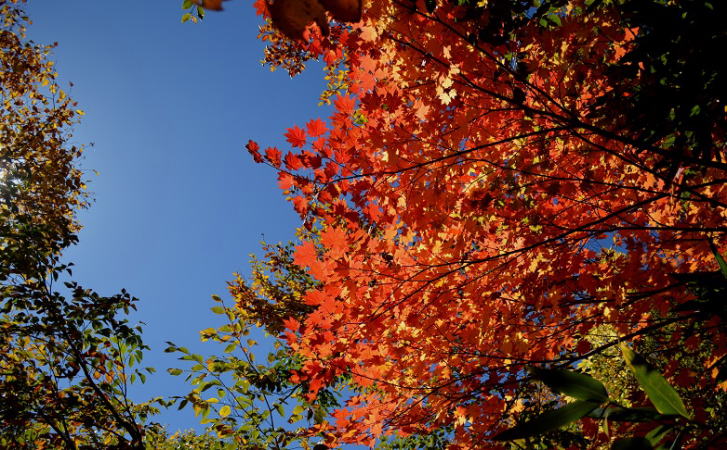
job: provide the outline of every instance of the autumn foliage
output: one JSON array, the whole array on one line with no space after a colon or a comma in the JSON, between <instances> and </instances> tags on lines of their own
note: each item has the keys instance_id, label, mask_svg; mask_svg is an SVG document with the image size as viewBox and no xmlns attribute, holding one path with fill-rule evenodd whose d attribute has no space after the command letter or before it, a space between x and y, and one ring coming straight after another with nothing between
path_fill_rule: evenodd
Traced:
<instances>
[{"instance_id":1,"label":"autumn foliage","mask_svg":"<svg viewBox=\"0 0 727 450\"><path fill-rule=\"evenodd\" d=\"M127 396L129 384L154 371L138 367L146 347L141 340L139 327L131 325L124 316L134 309L136 300L125 291L113 296L103 296L72 281L72 263L61 263L61 252L78 240L76 233L80 228L76 214L89 203L82 172L77 166L83 149L72 144L72 128L83 113L62 88L50 55L53 47L35 43L25 35L29 23L22 0L0 0L0 197L0 447L17 449L34 448L143 448L144 420L157 409L150 403L134 403Z\"/></svg>"},{"instance_id":2,"label":"autumn foliage","mask_svg":"<svg viewBox=\"0 0 727 450\"><path fill-rule=\"evenodd\" d=\"M370 444L383 433L418 433L453 425L453 444L464 448L488 446L488 439L513 421L526 366L569 366L605 351L621 341L639 343L648 336L660 349L679 348L679 357L665 363L666 376L680 387L700 385L719 393L718 370L727 351L722 313L693 306L696 291L687 288L689 275L713 273L718 269L715 255L727 251L724 93L715 85L724 75L698 52L717 49L717 17L724 17L723 5L682 2L670 6L639 2L542 1L414 2L405 0L366 3L362 20L354 24L331 22L327 37L312 25L298 44L308 57L322 59L329 68L344 67L347 89L333 98L333 113L325 123L317 119L288 130L289 151L246 145L255 160L277 168L279 184L304 222L319 238L299 243L294 262L321 283L306 293L303 301L314 309L301 320L289 320L284 339L306 361L294 377L309 384L310 396L342 374L350 374L356 393L326 426L342 441ZM693 446L700 439L718 439L721 432L702 427L683 443ZM593 443L609 439L597 426L583 425ZM678 43L680 34L708 45L698 51ZM676 31L666 31L653 22L662 17L680 24ZM690 406L702 423L710 418L697 398ZM610 330L610 337L594 346L594 330ZM680 362L690 358L699 362L687 371ZM257 11L268 18L269 8L258 0ZM683 60L702 65L683 68Z\"/></svg>"}]
</instances>

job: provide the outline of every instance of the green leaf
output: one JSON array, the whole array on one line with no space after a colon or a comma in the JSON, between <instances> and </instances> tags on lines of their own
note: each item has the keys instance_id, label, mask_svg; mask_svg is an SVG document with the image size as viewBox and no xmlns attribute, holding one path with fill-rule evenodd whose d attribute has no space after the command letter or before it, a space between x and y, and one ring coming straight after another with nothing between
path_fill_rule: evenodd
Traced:
<instances>
[{"instance_id":1,"label":"green leaf","mask_svg":"<svg viewBox=\"0 0 727 450\"><path fill-rule=\"evenodd\" d=\"M638 437L634 437L630 438L620 438L614 441L611 447L611 450L649 450L653 449L652 445L646 438Z\"/></svg>"},{"instance_id":2,"label":"green leaf","mask_svg":"<svg viewBox=\"0 0 727 450\"><path fill-rule=\"evenodd\" d=\"M559 16L556 14L551 14L547 16L548 20L549 20L553 23L558 26L561 26L562 24L560 16Z\"/></svg>"},{"instance_id":3,"label":"green leaf","mask_svg":"<svg viewBox=\"0 0 727 450\"><path fill-rule=\"evenodd\" d=\"M604 402L608 400L608 394L604 385L599 381L587 375L572 371L553 369L543 369L535 367L529 367L529 371L533 377L541 381L554 391L569 396L578 400Z\"/></svg>"},{"instance_id":4,"label":"green leaf","mask_svg":"<svg viewBox=\"0 0 727 450\"><path fill-rule=\"evenodd\" d=\"M626 362L632 370L641 388L646 392L647 396L656 409L662 414L675 415L680 415L686 418L690 418L682 401L678 394L662 375L648 364L643 357L637 354L625 343L620 344L621 349Z\"/></svg>"},{"instance_id":5,"label":"green leaf","mask_svg":"<svg viewBox=\"0 0 727 450\"><path fill-rule=\"evenodd\" d=\"M181 23L185 23L191 19L192 19L193 15L189 13L185 13L182 17L181 19Z\"/></svg>"},{"instance_id":6,"label":"green leaf","mask_svg":"<svg viewBox=\"0 0 727 450\"><path fill-rule=\"evenodd\" d=\"M216 314L224 314L225 312L225 308L221 306L215 306L211 308L211 311Z\"/></svg>"},{"instance_id":7,"label":"green leaf","mask_svg":"<svg viewBox=\"0 0 727 450\"><path fill-rule=\"evenodd\" d=\"M712 242L710 242L710 246L713 253L718 263L721 272L724 277L727 278L727 261L721 256L716 247Z\"/></svg>"},{"instance_id":8,"label":"green leaf","mask_svg":"<svg viewBox=\"0 0 727 450\"><path fill-rule=\"evenodd\" d=\"M541 434L547 431L559 428L569 424L585 416L599 405L594 402L577 400L558 409L545 412L531 420L504 431L493 437L493 440L506 441L525 438Z\"/></svg>"},{"instance_id":9,"label":"green leaf","mask_svg":"<svg viewBox=\"0 0 727 450\"><path fill-rule=\"evenodd\" d=\"M209 380L211 381L202 382L198 388L199 393L204 392L214 386L220 385L221 383L217 380Z\"/></svg>"},{"instance_id":10,"label":"green leaf","mask_svg":"<svg viewBox=\"0 0 727 450\"><path fill-rule=\"evenodd\" d=\"M671 427L668 425L659 425L650 431L645 437L653 446L657 446L671 430Z\"/></svg>"},{"instance_id":11,"label":"green leaf","mask_svg":"<svg viewBox=\"0 0 727 450\"><path fill-rule=\"evenodd\" d=\"M192 7L193 5L193 4L192 0L184 0L182 5L182 9L188 9Z\"/></svg>"},{"instance_id":12,"label":"green leaf","mask_svg":"<svg viewBox=\"0 0 727 450\"><path fill-rule=\"evenodd\" d=\"M181 374L182 374L183 371L181 369L175 368L170 368L166 370L172 375L177 376Z\"/></svg>"}]
</instances>

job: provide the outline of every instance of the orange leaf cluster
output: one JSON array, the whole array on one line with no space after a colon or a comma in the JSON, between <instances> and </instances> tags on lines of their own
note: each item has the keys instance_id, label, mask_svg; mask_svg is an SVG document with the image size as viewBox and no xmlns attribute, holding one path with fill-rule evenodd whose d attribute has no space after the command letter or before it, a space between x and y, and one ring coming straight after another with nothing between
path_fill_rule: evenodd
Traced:
<instances>
[{"instance_id":1,"label":"orange leaf cluster","mask_svg":"<svg viewBox=\"0 0 727 450\"><path fill-rule=\"evenodd\" d=\"M658 327L678 306L694 298L686 289L672 289L675 274L717 270L710 242L723 252L727 247L725 166L718 158L684 168L675 176L658 167L668 155L658 144L636 142L624 132L628 124L593 116L601 97L611 89L606 69L629 50L635 31L618 26L617 12L606 9L597 15L564 13L559 26L525 25L517 40L504 43L471 40L482 25L459 20L463 7L445 2L432 13L410 2L372 2L359 24L332 27L347 58L349 94L337 96L329 122L311 121L305 129L294 127L286 135L295 151L268 150L262 155L257 144L247 145L254 158L278 168L280 184L309 228L320 230L320 242L302 242L295 254L295 263L308 269L322 286L307 293L304 302L317 308L286 335L292 348L307 359L296 378L310 383L311 391L347 372L360 389L345 408L335 413L337 434L344 441L370 442L384 432L413 433L444 425L454 426L457 445L474 447L501 428L525 364L570 364L595 351L584 339L596 326L607 325L630 339ZM727 354L727 341L718 317L702 328L701 340L711 340L717 355ZM327 42L322 37L313 48L314 55L325 55ZM677 329L668 337L674 345L686 337ZM567 8L584 7L581 1L572 1Z\"/></svg>"}]
</instances>

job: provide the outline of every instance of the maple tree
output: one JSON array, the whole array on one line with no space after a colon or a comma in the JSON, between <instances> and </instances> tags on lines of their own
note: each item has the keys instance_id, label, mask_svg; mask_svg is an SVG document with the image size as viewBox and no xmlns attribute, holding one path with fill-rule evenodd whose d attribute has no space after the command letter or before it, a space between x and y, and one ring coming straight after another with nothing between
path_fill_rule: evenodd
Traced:
<instances>
[{"instance_id":1,"label":"maple tree","mask_svg":"<svg viewBox=\"0 0 727 450\"><path fill-rule=\"evenodd\" d=\"M327 37L313 25L298 43L305 57L322 58L328 67L345 66L347 91L336 97L329 122L288 130L289 152L247 144L253 158L279 169L279 183L308 227L319 231L321 240L301 242L294 259L321 283L303 298L314 310L301 321L289 322L286 338L292 349L306 359L297 377L309 384L311 394L342 373L350 374L359 392L332 416L331 427L341 440L370 443L384 432L416 433L451 424L457 445L480 446L510 420L525 365L569 365L619 344L652 334L665 348L680 346L691 357L701 356L700 371L683 370L678 360L670 360L665 374L679 385L701 384L718 390L717 370L726 352L722 317L712 309L687 303L696 298L684 275L715 272L716 255L725 251L725 176L723 74L704 53L725 44L719 26L725 7L707 2L558 2L499 1L477 2L371 2L357 24L330 23ZM603 324L614 328L614 338L594 348L588 334ZM705 426L683 442L693 446L701 439L724 439ZM597 442L608 437L591 426L588 435ZM258 1L255 8L267 16L266 3ZM701 342L709 342L709 352L698 351Z\"/></svg>"},{"instance_id":2,"label":"maple tree","mask_svg":"<svg viewBox=\"0 0 727 450\"><path fill-rule=\"evenodd\" d=\"M318 11L325 5L312 0L268 3L258 0L254 8L267 20L259 35L268 45L265 62L297 74L308 59L322 59L331 84L321 100L333 100L334 111L328 121L315 120L286 132L291 151L246 144L254 160L277 168L279 183L311 233L296 249L293 260L317 281L295 297L273 295L262 304L257 297L239 296L238 309L264 325L285 324L284 340L303 363L290 380L307 388L309 399L345 375L353 398L312 429L345 442L373 443L385 433L425 436L443 429L455 448L495 445L490 439L521 419L524 404L561 403L524 387L527 366L606 370L599 358L629 341L647 352L686 398L691 420L686 436L670 427L664 435L684 446L714 445L725 440L724 411L710 400L720 397L725 374L724 279L717 269L725 250L725 76L714 56L725 45L723 5L701 1L401 1L365 3L360 21L353 23ZM583 446L609 442L609 432L586 418L577 430ZM643 426L626 423L619 432L644 436ZM309 9L289 17L274 11L295 6ZM638 391L612 388L625 402Z\"/></svg>"}]
</instances>

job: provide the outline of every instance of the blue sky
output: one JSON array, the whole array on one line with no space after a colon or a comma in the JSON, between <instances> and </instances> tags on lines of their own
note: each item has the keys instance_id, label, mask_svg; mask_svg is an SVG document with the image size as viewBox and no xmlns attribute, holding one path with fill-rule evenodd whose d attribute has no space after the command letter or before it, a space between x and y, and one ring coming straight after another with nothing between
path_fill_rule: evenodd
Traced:
<instances>
[{"instance_id":1,"label":"blue sky","mask_svg":"<svg viewBox=\"0 0 727 450\"><path fill-rule=\"evenodd\" d=\"M174 356L161 352L167 339L203 353L209 348L199 342L198 330L215 325L210 294L226 294L225 284L233 272L247 273L248 253L257 252L263 235L268 242L289 241L300 222L278 189L274 171L253 162L242 145L251 137L264 145L284 145L284 129L316 117L325 118L328 111L315 105L324 85L321 69L313 66L293 80L283 70L272 73L260 64L263 45L256 38L259 21L250 2L228 2L224 13L210 13L201 24L181 24L181 0L138 2L77 0L30 0L27 9L33 22L27 37L40 43L59 42L53 56L62 81L75 83L70 93L87 115L73 133L75 144L91 144L82 163L96 203L79 215L83 228L79 245L66 251L66 259L75 263L74 277L85 286L108 296L124 288L140 299L139 310L132 320L146 322L144 341L153 348L145 357L145 364L159 369L144 385L134 389L133 398L186 393L183 379L166 374L166 367L179 366ZM196 427L197 421L189 410L165 412L159 420L174 429Z\"/></svg>"}]
</instances>

